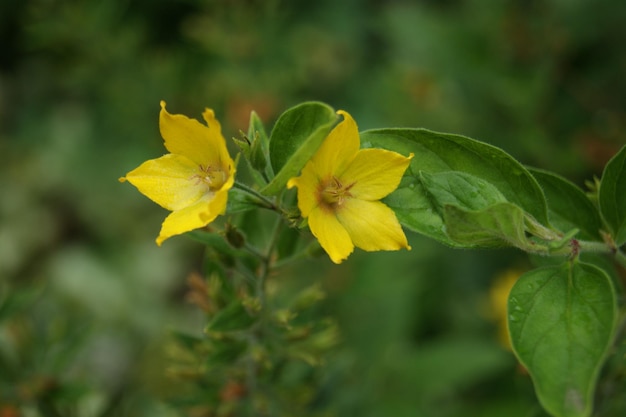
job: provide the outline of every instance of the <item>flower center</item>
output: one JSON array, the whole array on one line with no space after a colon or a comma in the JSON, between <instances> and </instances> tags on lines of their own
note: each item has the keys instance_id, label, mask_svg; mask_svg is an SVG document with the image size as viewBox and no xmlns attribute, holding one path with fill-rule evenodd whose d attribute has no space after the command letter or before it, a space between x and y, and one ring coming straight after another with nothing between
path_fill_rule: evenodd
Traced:
<instances>
[{"instance_id":1,"label":"flower center","mask_svg":"<svg viewBox=\"0 0 626 417\"><path fill-rule=\"evenodd\" d=\"M200 183L203 183L207 185L210 191L215 191L221 188L227 179L227 175L225 171L220 166L206 165L208 166L201 165L199 166L200 172L192 177Z\"/></svg>"},{"instance_id":2,"label":"flower center","mask_svg":"<svg viewBox=\"0 0 626 417\"><path fill-rule=\"evenodd\" d=\"M348 185L344 185L339 179L334 176L328 180L320 183L319 199L320 203L326 206L334 209L343 204L347 198L353 197L349 190L356 184L352 183Z\"/></svg>"}]
</instances>

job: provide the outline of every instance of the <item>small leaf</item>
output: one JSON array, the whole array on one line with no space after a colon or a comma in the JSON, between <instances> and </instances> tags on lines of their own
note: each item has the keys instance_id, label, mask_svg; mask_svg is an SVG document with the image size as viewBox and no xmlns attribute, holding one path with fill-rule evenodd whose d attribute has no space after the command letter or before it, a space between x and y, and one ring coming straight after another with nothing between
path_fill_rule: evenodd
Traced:
<instances>
[{"instance_id":1,"label":"small leaf","mask_svg":"<svg viewBox=\"0 0 626 417\"><path fill-rule=\"evenodd\" d=\"M616 316L616 303L614 289L606 273L594 266L578 262L568 262L563 264L536 269L521 276L510 292L508 304L508 323L514 351L520 361L528 370L533 380L538 398L548 412L557 417L589 417L593 409L593 397L598 374L613 338Z\"/></svg>"},{"instance_id":2,"label":"small leaf","mask_svg":"<svg viewBox=\"0 0 626 417\"><path fill-rule=\"evenodd\" d=\"M254 257L249 253L245 251L237 249L229 244L222 235L216 233L208 232L204 230L194 230L186 233L187 236L214 249L218 253L225 256L243 260L250 259L254 259Z\"/></svg>"},{"instance_id":3,"label":"small leaf","mask_svg":"<svg viewBox=\"0 0 626 417\"><path fill-rule=\"evenodd\" d=\"M424 129L383 129L366 131L361 134L362 147L378 147L398 152L404 155L415 153L405 177L416 177L420 171L431 173L447 171L458 171L473 175L491 184L510 202L522 208L540 222L544 224L548 222L545 198L537 182L521 164L501 149L463 136L435 132ZM413 184L413 189L405 190L400 204L408 204L411 208L420 208L429 209L424 204L423 188L415 186L415 182L408 181L400 184L402 188ZM431 228L433 224L422 224L414 223L425 219L419 216L403 216L406 226L417 231ZM391 207L403 210L402 206ZM411 194L415 201L410 203ZM427 217L427 221L433 220Z\"/></svg>"},{"instance_id":4,"label":"small leaf","mask_svg":"<svg viewBox=\"0 0 626 417\"><path fill-rule=\"evenodd\" d=\"M250 151L250 162L252 167L270 177L272 177L273 173L268 163L269 157L269 138L268 138L263 124L256 112L252 111L250 117L248 134L248 138L252 141Z\"/></svg>"},{"instance_id":5,"label":"small leaf","mask_svg":"<svg viewBox=\"0 0 626 417\"><path fill-rule=\"evenodd\" d=\"M250 150L251 142L249 138L241 131L240 132L241 138L233 137L232 138L232 139L243 154L247 159L250 155Z\"/></svg>"},{"instance_id":6,"label":"small leaf","mask_svg":"<svg viewBox=\"0 0 626 417\"><path fill-rule=\"evenodd\" d=\"M493 185L479 178L466 173L455 171L450 171L430 174L421 170L414 178L404 178L399 189L384 200L395 212L400 222L404 224L411 224L410 228L450 246L468 247L475 247L474 242L467 245L449 239L444 226L443 213L445 205L454 205L464 209L472 210L484 208L494 203L507 201Z\"/></svg>"},{"instance_id":7,"label":"small leaf","mask_svg":"<svg viewBox=\"0 0 626 417\"><path fill-rule=\"evenodd\" d=\"M616 244L620 246L626 243L626 145L607 163L602 176L599 191L599 203L602 216L609 227Z\"/></svg>"},{"instance_id":8,"label":"small leaf","mask_svg":"<svg viewBox=\"0 0 626 417\"><path fill-rule=\"evenodd\" d=\"M257 138L260 142L264 151L269 152L269 139L266 133L265 128L260 118L256 112L252 110L250 117L248 132L248 139Z\"/></svg>"},{"instance_id":9,"label":"small leaf","mask_svg":"<svg viewBox=\"0 0 626 417\"><path fill-rule=\"evenodd\" d=\"M305 288L296 294L290 302L289 306L289 310L295 312L300 312L310 308L326 297L326 293L322 289L319 283L314 284Z\"/></svg>"},{"instance_id":10,"label":"small leaf","mask_svg":"<svg viewBox=\"0 0 626 417\"><path fill-rule=\"evenodd\" d=\"M266 206L263 203L256 199L248 193L236 188L231 188L228 192L228 197L226 209L225 214L232 214L246 211Z\"/></svg>"},{"instance_id":11,"label":"small leaf","mask_svg":"<svg viewBox=\"0 0 626 417\"><path fill-rule=\"evenodd\" d=\"M208 352L206 356L206 361L207 365L212 366L223 364L231 365L245 352L249 345L245 341L234 338L224 337L226 338L213 338L209 344Z\"/></svg>"},{"instance_id":12,"label":"small leaf","mask_svg":"<svg viewBox=\"0 0 626 417\"><path fill-rule=\"evenodd\" d=\"M267 195L275 195L283 189L289 179L296 176L316 151L333 127L337 119L334 109L324 103L316 102L306 102L291 108L282 114L279 118L271 133L269 147L270 161L275 177L261 192Z\"/></svg>"},{"instance_id":13,"label":"small leaf","mask_svg":"<svg viewBox=\"0 0 626 417\"><path fill-rule=\"evenodd\" d=\"M217 313L213 319L208 324L206 330L208 333L213 332L222 332L246 329L253 324L255 320L248 312L240 300L234 300L225 308Z\"/></svg>"},{"instance_id":14,"label":"small leaf","mask_svg":"<svg viewBox=\"0 0 626 417\"><path fill-rule=\"evenodd\" d=\"M301 234L296 228L289 227L282 230L276 244L276 254L277 260L285 259L293 255L296 251L300 247L299 242Z\"/></svg>"},{"instance_id":15,"label":"small leaf","mask_svg":"<svg viewBox=\"0 0 626 417\"><path fill-rule=\"evenodd\" d=\"M444 218L447 234L453 241L468 247L481 247L488 248L514 246L531 252L536 250L526 236L525 219L525 214L523 210L515 205L508 203L498 203L482 210L472 211L450 205L444 206Z\"/></svg>"},{"instance_id":16,"label":"small leaf","mask_svg":"<svg viewBox=\"0 0 626 417\"><path fill-rule=\"evenodd\" d=\"M597 209L591 201L581 189L566 179L547 171L536 169L528 169L537 180L543 189L548 203L548 214L550 223L555 227L563 232L566 232L575 228L580 230L582 239L593 240L602 240L599 232L602 227L600 216Z\"/></svg>"},{"instance_id":17,"label":"small leaf","mask_svg":"<svg viewBox=\"0 0 626 417\"><path fill-rule=\"evenodd\" d=\"M198 337L194 335L188 334L177 330L173 330L170 332L173 337L181 346L190 351L195 349L204 342L204 339Z\"/></svg>"},{"instance_id":18,"label":"small leaf","mask_svg":"<svg viewBox=\"0 0 626 417\"><path fill-rule=\"evenodd\" d=\"M383 200L395 213L398 219L401 224L416 232L432 238L449 246L456 247L464 247L464 245L459 244L450 239L446 233L442 217L419 178L406 176L402 179L399 188Z\"/></svg>"}]
</instances>

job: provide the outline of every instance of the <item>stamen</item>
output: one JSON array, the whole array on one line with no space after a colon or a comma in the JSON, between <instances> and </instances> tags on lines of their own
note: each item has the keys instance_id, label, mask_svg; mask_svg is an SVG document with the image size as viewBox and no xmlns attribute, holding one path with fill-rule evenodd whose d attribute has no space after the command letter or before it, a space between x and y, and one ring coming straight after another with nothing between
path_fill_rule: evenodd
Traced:
<instances>
[{"instance_id":1,"label":"stamen","mask_svg":"<svg viewBox=\"0 0 626 417\"><path fill-rule=\"evenodd\" d=\"M343 204L347 198L351 198L352 194L348 191L357 183L353 182L345 187L337 177L333 176L332 178L320 184L319 198L319 202L334 209Z\"/></svg>"},{"instance_id":2,"label":"stamen","mask_svg":"<svg viewBox=\"0 0 626 417\"><path fill-rule=\"evenodd\" d=\"M225 172L219 167L215 167L211 165L207 165L205 166L201 164L199 167L200 174L196 174L191 177L192 180L196 180L196 184L205 183L212 191L220 188L226 182L227 176Z\"/></svg>"}]
</instances>

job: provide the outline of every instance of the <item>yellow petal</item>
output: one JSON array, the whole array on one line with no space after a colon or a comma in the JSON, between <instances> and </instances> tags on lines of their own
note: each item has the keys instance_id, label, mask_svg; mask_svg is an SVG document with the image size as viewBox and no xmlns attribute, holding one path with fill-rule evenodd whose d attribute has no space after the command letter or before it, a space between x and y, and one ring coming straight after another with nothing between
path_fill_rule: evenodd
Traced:
<instances>
[{"instance_id":1,"label":"yellow petal","mask_svg":"<svg viewBox=\"0 0 626 417\"><path fill-rule=\"evenodd\" d=\"M376 201L365 201L352 198L344 201L342 205L336 212L339 221L345 228L355 246L367 251L410 249L407 240L394 212L382 202Z\"/></svg>"},{"instance_id":2,"label":"yellow petal","mask_svg":"<svg viewBox=\"0 0 626 417\"><path fill-rule=\"evenodd\" d=\"M216 191L209 203L206 212L201 213L201 219L207 224L213 221L217 216L222 214L225 212L227 205L228 192L232 187L234 183L234 176L230 176L226 182L221 188L220 190Z\"/></svg>"},{"instance_id":3,"label":"yellow petal","mask_svg":"<svg viewBox=\"0 0 626 417\"><path fill-rule=\"evenodd\" d=\"M234 175L234 162L230 156L227 149L226 143L221 133L221 126L219 122L215 117L214 111L206 107L203 113L203 117L209 127L219 139L216 144L219 155L219 159L224 169Z\"/></svg>"},{"instance_id":4,"label":"yellow petal","mask_svg":"<svg viewBox=\"0 0 626 417\"><path fill-rule=\"evenodd\" d=\"M184 156L171 154L167 154L159 158L146 161L137 168L127 174L123 179L131 183L143 194L161 206L169 210L178 210L193 204L208 193L208 187L200 181L194 179L194 175L198 175L199 169L197 164Z\"/></svg>"},{"instance_id":5,"label":"yellow petal","mask_svg":"<svg viewBox=\"0 0 626 417\"><path fill-rule=\"evenodd\" d=\"M354 246L345 228L339 222L332 211L317 207L310 212L309 219L309 226L313 234L318 240L320 244L334 263L339 264L348 257L353 250Z\"/></svg>"},{"instance_id":6,"label":"yellow petal","mask_svg":"<svg viewBox=\"0 0 626 417\"><path fill-rule=\"evenodd\" d=\"M165 107L166 103L161 100L161 109L159 123L161 134L165 142L165 146L171 153L185 156L200 165L206 166L214 164L222 164L225 168L229 161L223 159L228 155L224 138L222 137L220 124L216 121L211 110L206 109L203 115L209 126L205 126L196 120L183 115L177 114L173 115L167 112Z\"/></svg>"},{"instance_id":7,"label":"yellow petal","mask_svg":"<svg viewBox=\"0 0 626 417\"><path fill-rule=\"evenodd\" d=\"M318 193L319 180L315 173L315 170L312 162L308 162L302 171L301 176L295 178L291 178L287 183L287 187L291 188L295 186L298 188L297 194L298 206L303 217L308 217L312 209L319 204L317 197Z\"/></svg>"},{"instance_id":8,"label":"yellow petal","mask_svg":"<svg viewBox=\"0 0 626 417\"><path fill-rule=\"evenodd\" d=\"M360 146L360 142L357 125L350 115L346 112L340 110L336 113L343 115L344 120L337 125L329 134L313 157L312 161L318 176L323 179L341 175L342 173L358 152Z\"/></svg>"},{"instance_id":9,"label":"yellow petal","mask_svg":"<svg viewBox=\"0 0 626 417\"><path fill-rule=\"evenodd\" d=\"M159 235L155 242L160 246L162 242L169 238L204 226L211 222L206 220L208 211L209 205L213 196L207 195L192 205L172 212L164 221Z\"/></svg>"},{"instance_id":10,"label":"yellow petal","mask_svg":"<svg viewBox=\"0 0 626 417\"><path fill-rule=\"evenodd\" d=\"M413 156L405 157L398 153L380 149L364 149L359 151L354 159L340 178L343 184L355 184L350 188L350 192L355 198L363 200L379 200L389 194L396 189Z\"/></svg>"}]
</instances>

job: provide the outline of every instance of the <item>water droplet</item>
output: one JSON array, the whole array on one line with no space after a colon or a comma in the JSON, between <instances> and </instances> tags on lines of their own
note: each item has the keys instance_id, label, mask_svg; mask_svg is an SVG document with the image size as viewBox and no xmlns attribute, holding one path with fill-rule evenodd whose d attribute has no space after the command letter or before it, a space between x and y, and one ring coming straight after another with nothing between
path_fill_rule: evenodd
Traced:
<instances>
[{"instance_id":1,"label":"water droplet","mask_svg":"<svg viewBox=\"0 0 626 417\"><path fill-rule=\"evenodd\" d=\"M410 185L409 183L409 188L413 189L415 186L414 182L413 184L412 182Z\"/></svg>"},{"instance_id":2,"label":"water droplet","mask_svg":"<svg viewBox=\"0 0 626 417\"><path fill-rule=\"evenodd\" d=\"M516 322L520 319L514 314L510 314L509 317L509 321L514 322Z\"/></svg>"},{"instance_id":3,"label":"water droplet","mask_svg":"<svg viewBox=\"0 0 626 417\"><path fill-rule=\"evenodd\" d=\"M516 305L514 308L514 310L521 312L523 311L523 309L520 305Z\"/></svg>"}]
</instances>

